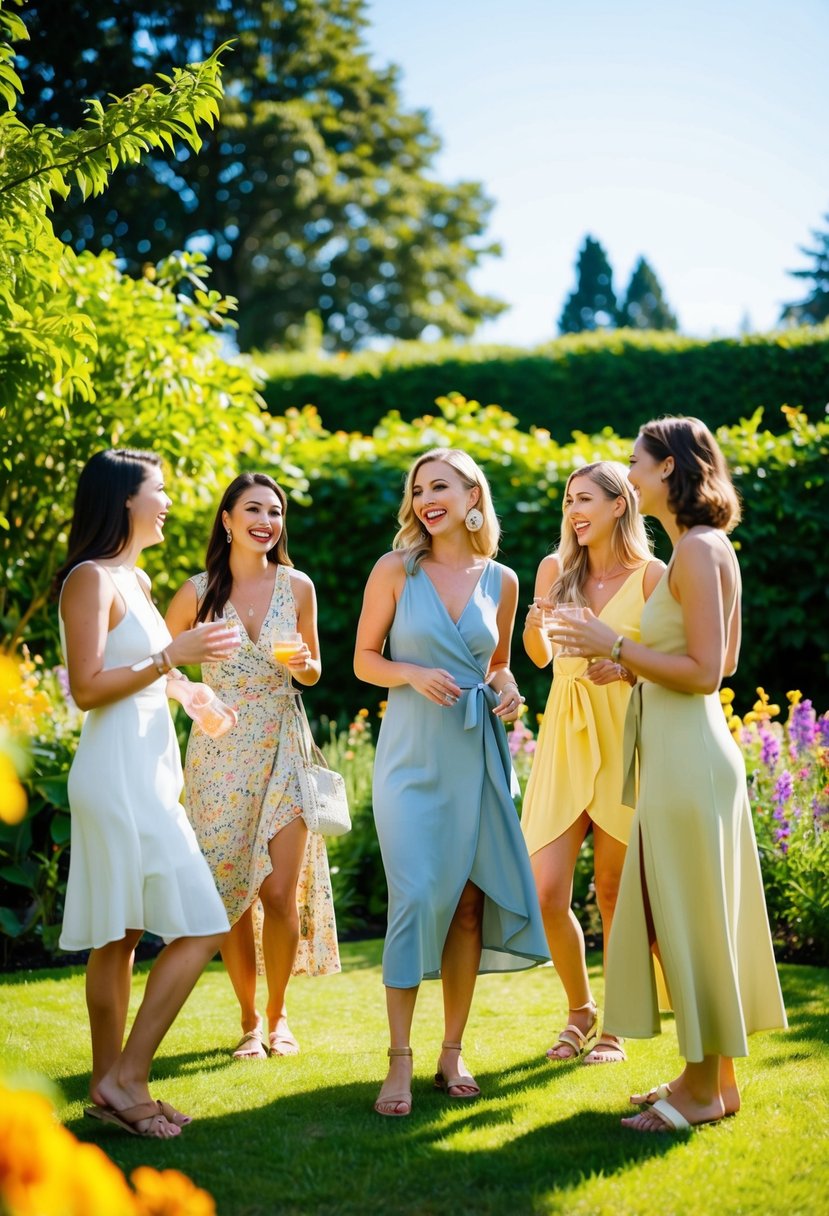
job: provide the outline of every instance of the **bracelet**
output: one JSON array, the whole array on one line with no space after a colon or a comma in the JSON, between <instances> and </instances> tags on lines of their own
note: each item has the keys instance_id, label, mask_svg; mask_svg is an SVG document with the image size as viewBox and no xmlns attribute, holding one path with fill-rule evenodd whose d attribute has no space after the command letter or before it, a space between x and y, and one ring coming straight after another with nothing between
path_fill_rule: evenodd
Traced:
<instances>
[{"instance_id":1,"label":"bracelet","mask_svg":"<svg viewBox=\"0 0 829 1216\"><path fill-rule=\"evenodd\" d=\"M622 646L626 639L624 635L619 635L614 642L610 654L611 660L615 663L619 663L620 661Z\"/></svg>"},{"instance_id":2,"label":"bracelet","mask_svg":"<svg viewBox=\"0 0 829 1216\"><path fill-rule=\"evenodd\" d=\"M166 650L162 649L161 651L151 657L159 676L164 676L172 669L173 665L170 660Z\"/></svg>"}]
</instances>

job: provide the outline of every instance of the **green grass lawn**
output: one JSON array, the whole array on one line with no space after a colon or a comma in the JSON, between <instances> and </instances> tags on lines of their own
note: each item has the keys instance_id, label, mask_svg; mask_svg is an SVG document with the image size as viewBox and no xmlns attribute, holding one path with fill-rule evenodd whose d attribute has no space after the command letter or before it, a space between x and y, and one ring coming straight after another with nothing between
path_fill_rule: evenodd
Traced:
<instances>
[{"instance_id":1,"label":"green grass lawn","mask_svg":"<svg viewBox=\"0 0 829 1216\"><path fill-rule=\"evenodd\" d=\"M564 1021L564 998L555 973L548 967L508 976L481 976L465 1041L465 1058L485 1092L477 1103L451 1102L431 1085L441 1033L439 984L423 984L414 1029L414 1110L409 1119L381 1119L371 1108L386 1067L386 1030L377 941L345 945L342 976L293 980L289 993L290 1020L303 1048L301 1056L254 1063L231 1062L229 1051L239 1034L235 1002L221 966L211 965L163 1044L154 1069L153 1092L197 1117L177 1141L167 1143L135 1138L82 1117L90 1058L81 969L0 975L0 1073L44 1076L56 1084L59 1114L77 1137L98 1143L126 1173L139 1164L179 1168L214 1195L219 1216L364 1216L375 1213L494 1216L557 1213L609 1216L777 1213L821 1215L829 1209L829 1095L827 1089L829 970L784 965L781 974L791 1025L789 1031L756 1036L740 1072L744 1106L739 1116L685 1137L638 1135L619 1127L629 1093L673 1076L677 1058L672 1022L666 1017L661 1038L630 1044L627 1064L599 1067L549 1064L543 1054ZM601 980L593 957L594 988L601 999ZM134 983L138 993L147 968L141 967Z\"/></svg>"}]
</instances>

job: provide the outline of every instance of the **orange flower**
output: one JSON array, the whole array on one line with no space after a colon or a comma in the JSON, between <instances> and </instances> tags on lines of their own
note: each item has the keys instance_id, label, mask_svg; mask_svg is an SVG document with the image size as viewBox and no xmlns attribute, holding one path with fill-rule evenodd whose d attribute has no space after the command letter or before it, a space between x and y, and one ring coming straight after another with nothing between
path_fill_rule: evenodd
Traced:
<instances>
[{"instance_id":1,"label":"orange flower","mask_svg":"<svg viewBox=\"0 0 829 1216\"><path fill-rule=\"evenodd\" d=\"M142 1166L132 1172L131 1179L136 1192L136 1216L215 1216L216 1209L212 1196L206 1191L198 1187L182 1172L172 1169L158 1171L151 1167Z\"/></svg>"}]
</instances>

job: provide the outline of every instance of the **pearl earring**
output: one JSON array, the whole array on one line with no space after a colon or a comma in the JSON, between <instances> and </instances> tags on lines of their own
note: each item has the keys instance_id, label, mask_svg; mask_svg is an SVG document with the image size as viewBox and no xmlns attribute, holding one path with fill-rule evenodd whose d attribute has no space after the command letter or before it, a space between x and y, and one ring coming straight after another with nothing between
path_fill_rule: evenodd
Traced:
<instances>
[{"instance_id":1,"label":"pearl earring","mask_svg":"<svg viewBox=\"0 0 829 1216\"><path fill-rule=\"evenodd\" d=\"M476 508L471 508L467 513L465 519L465 525L468 531L473 532L479 531L483 525L484 518L481 512Z\"/></svg>"}]
</instances>

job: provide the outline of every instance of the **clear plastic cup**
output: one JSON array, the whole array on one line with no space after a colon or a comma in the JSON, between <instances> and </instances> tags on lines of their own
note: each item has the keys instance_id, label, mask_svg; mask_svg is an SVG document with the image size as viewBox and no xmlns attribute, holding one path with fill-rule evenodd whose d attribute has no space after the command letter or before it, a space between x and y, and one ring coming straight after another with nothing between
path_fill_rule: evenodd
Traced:
<instances>
[{"instance_id":1,"label":"clear plastic cup","mask_svg":"<svg viewBox=\"0 0 829 1216\"><path fill-rule=\"evenodd\" d=\"M557 622L564 623L585 619L585 606L568 603L562 603L549 610L549 625L545 623L545 628L548 634L555 632ZM557 652L558 656L579 656L579 652L565 645L559 645ZM545 619L548 612L545 611Z\"/></svg>"},{"instance_id":2,"label":"clear plastic cup","mask_svg":"<svg viewBox=\"0 0 829 1216\"><path fill-rule=\"evenodd\" d=\"M280 664L287 664L291 657L301 649L303 642L301 634L297 631L284 631L275 635L272 645L273 658Z\"/></svg>"}]
</instances>

